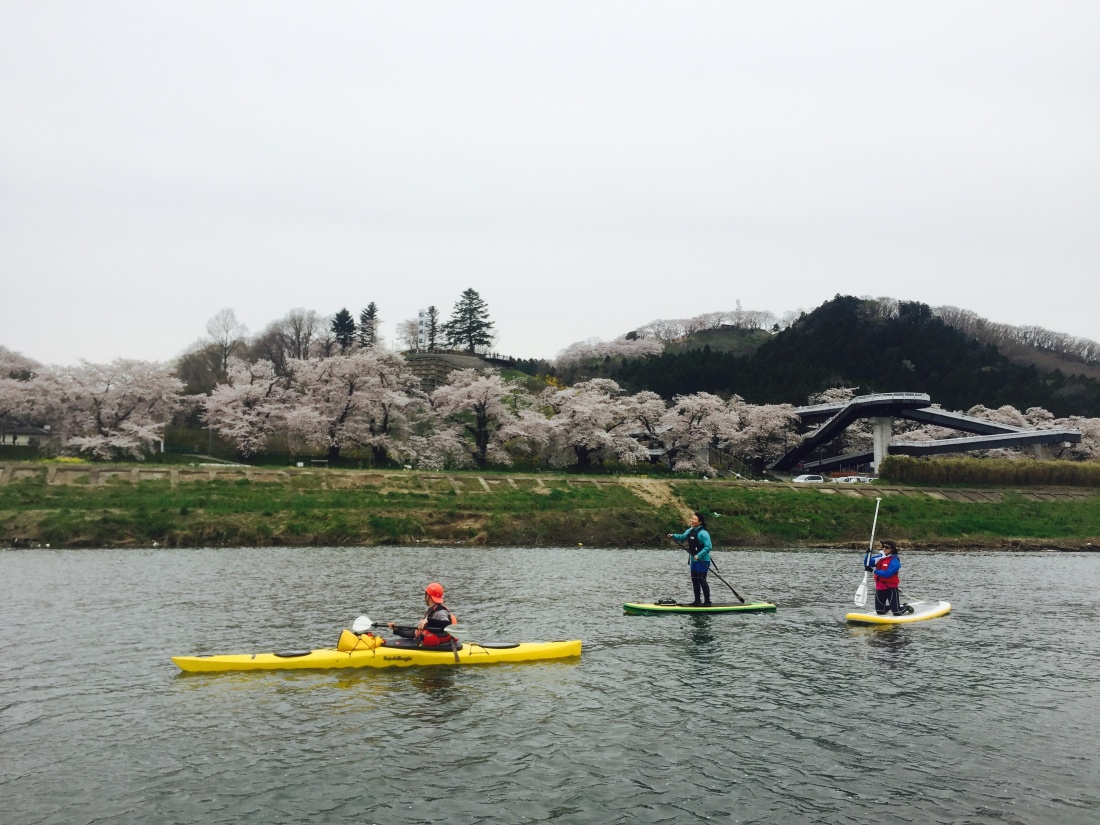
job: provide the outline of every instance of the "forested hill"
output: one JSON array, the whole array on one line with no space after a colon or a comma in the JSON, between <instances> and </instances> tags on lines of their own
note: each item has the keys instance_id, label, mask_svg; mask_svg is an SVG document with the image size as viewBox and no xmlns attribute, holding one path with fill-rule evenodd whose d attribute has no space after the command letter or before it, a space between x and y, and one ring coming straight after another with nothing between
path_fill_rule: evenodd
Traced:
<instances>
[{"instance_id":1,"label":"forested hill","mask_svg":"<svg viewBox=\"0 0 1100 825\"><path fill-rule=\"evenodd\" d=\"M1072 415L1100 416L1100 380L1059 372L1043 372L1033 366L1013 363L990 344L980 343L936 317L926 304L900 302L896 314L884 313L877 301L839 295L771 337L750 355L715 351L708 347L604 364L604 373L632 391L652 390L667 398L703 391L727 396L735 392L751 403L780 403L805 404L810 395L832 387L853 387L862 393L900 391L929 393L933 402L954 410L965 410L979 403L992 408L1008 405L1024 410L1037 405L1060 417Z\"/></svg>"}]
</instances>

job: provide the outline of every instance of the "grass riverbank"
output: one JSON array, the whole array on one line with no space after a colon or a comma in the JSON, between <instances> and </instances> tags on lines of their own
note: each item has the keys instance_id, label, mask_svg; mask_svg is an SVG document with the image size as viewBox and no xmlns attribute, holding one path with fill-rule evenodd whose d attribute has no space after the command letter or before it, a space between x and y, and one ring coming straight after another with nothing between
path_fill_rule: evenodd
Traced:
<instances>
[{"instance_id":1,"label":"grass riverbank","mask_svg":"<svg viewBox=\"0 0 1100 825\"><path fill-rule=\"evenodd\" d=\"M918 548L1030 548L1089 549L1100 544L1100 494L1071 491L937 489L869 486L846 490L820 485L748 484L739 482L541 475L343 471L254 471L244 468L173 470L113 465L83 465L60 468L31 463L0 466L0 545L61 547L273 545L296 546L392 544L518 546L658 546L664 534L684 523L684 512L699 508L710 515L710 528L717 546L861 546L868 538L877 495L883 498L877 532Z\"/></svg>"}]
</instances>

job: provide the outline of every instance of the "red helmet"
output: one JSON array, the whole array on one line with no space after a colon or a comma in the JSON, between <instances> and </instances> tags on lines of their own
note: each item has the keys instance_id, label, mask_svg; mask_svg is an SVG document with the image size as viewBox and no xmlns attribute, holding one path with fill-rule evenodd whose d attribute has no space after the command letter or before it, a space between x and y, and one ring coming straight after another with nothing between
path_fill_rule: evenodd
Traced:
<instances>
[{"instance_id":1,"label":"red helmet","mask_svg":"<svg viewBox=\"0 0 1100 825\"><path fill-rule=\"evenodd\" d=\"M442 585L436 582L432 582L426 586L425 591L432 601L437 604L441 604L443 602L444 592Z\"/></svg>"}]
</instances>

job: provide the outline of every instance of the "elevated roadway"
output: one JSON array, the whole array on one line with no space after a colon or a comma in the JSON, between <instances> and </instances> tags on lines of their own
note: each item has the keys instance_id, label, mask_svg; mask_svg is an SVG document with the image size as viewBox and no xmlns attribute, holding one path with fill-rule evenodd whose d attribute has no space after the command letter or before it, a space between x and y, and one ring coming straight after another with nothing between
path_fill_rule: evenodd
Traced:
<instances>
[{"instance_id":1,"label":"elevated roadway","mask_svg":"<svg viewBox=\"0 0 1100 825\"><path fill-rule=\"evenodd\" d=\"M770 466L772 470L785 471L801 466L805 469L826 470L848 467L870 462L875 470L886 454L931 455L1011 447L1081 442L1081 431L1069 429L1027 429L939 409L930 405L930 396L922 393L887 393L856 397L849 401L796 408L795 412L804 424L823 423L807 435L792 449ZM872 419L874 432L874 449L810 462L804 461L813 451L831 442L853 423L862 419ZM975 436L924 441L891 441L893 420L899 418L975 434Z\"/></svg>"}]
</instances>

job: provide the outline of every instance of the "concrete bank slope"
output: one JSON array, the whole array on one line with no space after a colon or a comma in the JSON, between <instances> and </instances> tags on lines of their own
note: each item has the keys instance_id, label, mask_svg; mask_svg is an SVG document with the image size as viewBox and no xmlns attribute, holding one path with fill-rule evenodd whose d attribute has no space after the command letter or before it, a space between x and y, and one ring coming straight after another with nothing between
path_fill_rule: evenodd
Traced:
<instances>
[{"instance_id":1,"label":"concrete bank slope","mask_svg":"<svg viewBox=\"0 0 1100 825\"><path fill-rule=\"evenodd\" d=\"M876 498L882 498L879 529L917 549L1089 549L1100 544L1100 491L1079 489L937 488L880 485L793 484L635 476L350 470L204 465L189 466L0 462L0 543L9 546L50 546L363 545L388 544L522 546L577 545L633 547L669 545L663 534L680 527L694 509L706 513L716 545L730 547L822 546L856 547L867 540Z\"/></svg>"}]
</instances>

